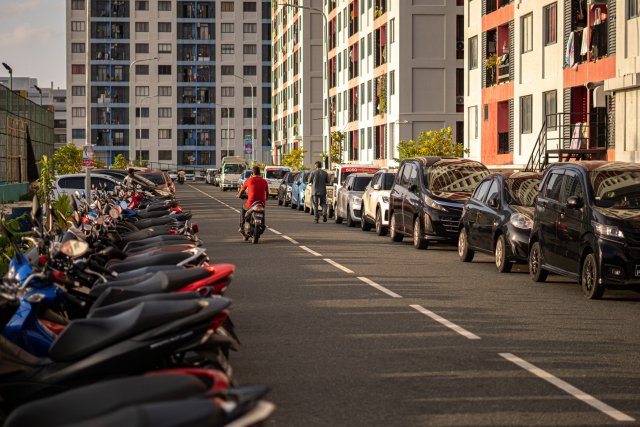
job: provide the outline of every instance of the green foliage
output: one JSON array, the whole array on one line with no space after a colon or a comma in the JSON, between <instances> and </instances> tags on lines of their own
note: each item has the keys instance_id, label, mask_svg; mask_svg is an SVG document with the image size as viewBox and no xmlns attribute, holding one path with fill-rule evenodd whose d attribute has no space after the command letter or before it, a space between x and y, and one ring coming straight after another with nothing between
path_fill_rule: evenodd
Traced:
<instances>
[{"instance_id":1,"label":"green foliage","mask_svg":"<svg viewBox=\"0 0 640 427\"><path fill-rule=\"evenodd\" d=\"M147 167L148 163L148 161L146 160L141 160L137 158L133 161L132 165L135 167Z\"/></svg>"},{"instance_id":2,"label":"green foliage","mask_svg":"<svg viewBox=\"0 0 640 427\"><path fill-rule=\"evenodd\" d=\"M304 154L307 151L295 149L288 153L283 156L282 162L281 162L283 166L288 166L295 170L299 170L303 169Z\"/></svg>"},{"instance_id":3,"label":"green foliage","mask_svg":"<svg viewBox=\"0 0 640 427\"><path fill-rule=\"evenodd\" d=\"M100 161L102 160L94 159L94 167L98 169L103 169L107 168L106 162Z\"/></svg>"},{"instance_id":4,"label":"green foliage","mask_svg":"<svg viewBox=\"0 0 640 427\"><path fill-rule=\"evenodd\" d=\"M469 150L464 148L463 144L453 142L452 135L452 129L448 127L440 130L433 130L421 133L416 141L412 139L408 141L402 140L398 146L399 158L395 160L399 162L407 158L423 156L446 156L463 157L464 154L468 154Z\"/></svg>"},{"instance_id":5,"label":"green foliage","mask_svg":"<svg viewBox=\"0 0 640 427\"><path fill-rule=\"evenodd\" d=\"M70 220L73 213L73 209L71 201L71 197L67 194L63 194L58 196L57 200L53 202L52 206L53 210L60 214L64 218L56 218L59 227L63 228L67 228L66 222Z\"/></svg>"},{"instance_id":6,"label":"green foliage","mask_svg":"<svg viewBox=\"0 0 640 427\"><path fill-rule=\"evenodd\" d=\"M379 113L383 114L387 112L387 80L386 75L379 76L379 91L378 95L379 99Z\"/></svg>"},{"instance_id":7,"label":"green foliage","mask_svg":"<svg viewBox=\"0 0 640 427\"><path fill-rule=\"evenodd\" d=\"M111 166L115 169L127 169L128 163L127 159L121 154L117 154Z\"/></svg>"},{"instance_id":8,"label":"green foliage","mask_svg":"<svg viewBox=\"0 0 640 427\"><path fill-rule=\"evenodd\" d=\"M80 173L82 170L82 157L83 151L81 148L77 148L71 141L64 146L55 151L51 159L53 165L53 169L59 174L69 174Z\"/></svg>"},{"instance_id":9,"label":"green foliage","mask_svg":"<svg viewBox=\"0 0 640 427\"><path fill-rule=\"evenodd\" d=\"M55 174L53 161L44 154L42 158L38 163L40 166L40 176L36 181L36 194L41 202L46 204L50 204L52 199L54 187Z\"/></svg>"},{"instance_id":10,"label":"green foliage","mask_svg":"<svg viewBox=\"0 0 640 427\"><path fill-rule=\"evenodd\" d=\"M0 229L0 250L3 256L0 257L0 276L4 276L8 269L9 260L15 256L15 251L8 237ZM31 217L26 213L19 217L9 220L5 220L4 224L14 236L14 239L19 239L22 237L30 234L30 232L22 233L18 233L20 226L20 222Z\"/></svg>"},{"instance_id":11,"label":"green foliage","mask_svg":"<svg viewBox=\"0 0 640 427\"><path fill-rule=\"evenodd\" d=\"M330 162L333 164L338 164L342 162L342 158L343 148L342 144L346 136L345 132L335 131L331 133L331 143L329 148L329 152Z\"/></svg>"}]
</instances>

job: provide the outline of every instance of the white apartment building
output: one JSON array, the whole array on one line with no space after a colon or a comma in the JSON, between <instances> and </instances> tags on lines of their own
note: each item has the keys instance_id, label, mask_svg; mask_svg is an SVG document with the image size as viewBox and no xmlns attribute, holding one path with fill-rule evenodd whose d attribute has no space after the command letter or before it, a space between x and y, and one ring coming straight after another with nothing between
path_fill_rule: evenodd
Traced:
<instances>
[{"instance_id":1,"label":"white apartment building","mask_svg":"<svg viewBox=\"0 0 640 427\"><path fill-rule=\"evenodd\" d=\"M271 126L271 1L203 1L135 0L90 0L91 10L90 24L86 22L86 0L67 0L67 111L68 137L81 146L89 136L97 158L110 164L117 154L148 161L153 166L165 169L186 166L206 168L217 166L224 155L238 155L261 162L269 157ZM90 31L90 52L85 52L85 31ZM85 121L87 113L91 122L90 136L86 135ZM90 73L90 91L85 84L85 72ZM86 95L91 97L91 111L86 111Z\"/></svg>"}]
</instances>

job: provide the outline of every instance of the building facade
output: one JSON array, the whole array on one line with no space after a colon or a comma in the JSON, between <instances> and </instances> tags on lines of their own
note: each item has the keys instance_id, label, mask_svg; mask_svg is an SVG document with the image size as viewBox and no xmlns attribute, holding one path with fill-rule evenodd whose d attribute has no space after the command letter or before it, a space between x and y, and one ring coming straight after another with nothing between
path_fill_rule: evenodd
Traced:
<instances>
[{"instance_id":1,"label":"building facade","mask_svg":"<svg viewBox=\"0 0 640 427\"><path fill-rule=\"evenodd\" d=\"M86 115L90 114L90 137L96 157L108 163L118 154L147 161L153 166L165 169L183 166L212 167L220 164L221 156L238 155L261 161L269 151L271 126L271 14L270 1L205 1L91 0L90 23L86 23L86 0L67 0L67 62L68 136L78 145L84 144L87 137L85 130ZM85 31L90 31L90 53L85 50ZM86 88L85 73L90 73L90 90ZM85 96L90 96L91 108L87 112Z\"/></svg>"}]
</instances>

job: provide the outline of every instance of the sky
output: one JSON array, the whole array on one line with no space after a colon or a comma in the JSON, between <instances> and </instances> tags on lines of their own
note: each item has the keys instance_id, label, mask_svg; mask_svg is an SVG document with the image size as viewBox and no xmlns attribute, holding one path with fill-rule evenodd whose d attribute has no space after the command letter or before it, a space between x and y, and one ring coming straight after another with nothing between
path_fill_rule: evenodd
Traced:
<instances>
[{"instance_id":1,"label":"sky","mask_svg":"<svg viewBox=\"0 0 640 427\"><path fill-rule=\"evenodd\" d=\"M54 88L66 88L65 4L65 0L0 0L0 62L4 62L12 67L14 77L28 77L37 78L39 87L49 87L53 81ZM0 76L5 77L9 74L4 67L0 67Z\"/></svg>"}]
</instances>

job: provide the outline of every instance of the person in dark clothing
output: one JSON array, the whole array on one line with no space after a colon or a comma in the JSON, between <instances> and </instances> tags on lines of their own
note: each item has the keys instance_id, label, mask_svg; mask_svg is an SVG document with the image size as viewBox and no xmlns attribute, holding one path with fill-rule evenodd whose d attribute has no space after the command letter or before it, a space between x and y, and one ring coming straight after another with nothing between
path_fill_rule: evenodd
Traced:
<instances>
[{"instance_id":1,"label":"person in dark clothing","mask_svg":"<svg viewBox=\"0 0 640 427\"><path fill-rule=\"evenodd\" d=\"M314 212L314 223L319 223L319 205L322 205L323 222L327 222L327 213L326 194L327 196L326 186L329 182L329 178L328 173L321 168L321 162L317 161L315 164L316 169L310 173L308 184L312 186L311 194L312 196L312 201Z\"/></svg>"}]
</instances>

